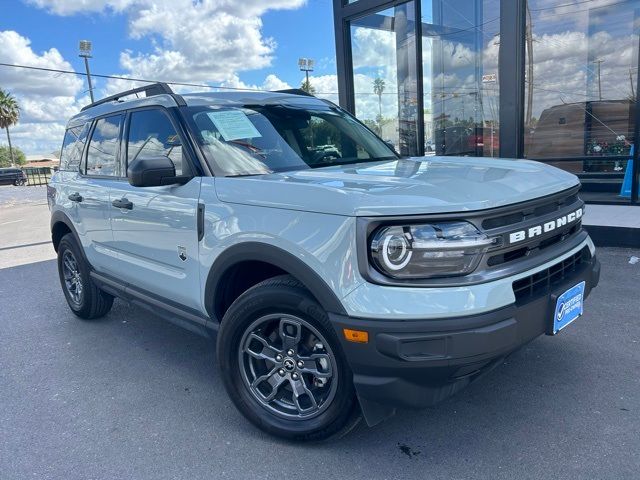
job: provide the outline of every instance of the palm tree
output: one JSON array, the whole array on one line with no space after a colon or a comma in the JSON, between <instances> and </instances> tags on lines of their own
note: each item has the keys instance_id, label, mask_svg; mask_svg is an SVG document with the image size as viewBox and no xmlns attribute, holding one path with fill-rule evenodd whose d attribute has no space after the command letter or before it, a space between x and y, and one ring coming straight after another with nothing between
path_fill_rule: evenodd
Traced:
<instances>
[{"instance_id":1,"label":"palm tree","mask_svg":"<svg viewBox=\"0 0 640 480\"><path fill-rule=\"evenodd\" d=\"M378 77L374 79L373 86L374 94L378 95L379 105L379 113L378 117L379 129L381 134L382 113L381 108L381 102L382 94L385 88L385 82L383 78Z\"/></svg>"},{"instance_id":2,"label":"palm tree","mask_svg":"<svg viewBox=\"0 0 640 480\"><path fill-rule=\"evenodd\" d=\"M15 98L10 94L1 89L0 90L0 128L4 128L6 131L12 165L15 164L12 146L9 131L9 127L18 123L20 114L19 106Z\"/></svg>"}]
</instances>

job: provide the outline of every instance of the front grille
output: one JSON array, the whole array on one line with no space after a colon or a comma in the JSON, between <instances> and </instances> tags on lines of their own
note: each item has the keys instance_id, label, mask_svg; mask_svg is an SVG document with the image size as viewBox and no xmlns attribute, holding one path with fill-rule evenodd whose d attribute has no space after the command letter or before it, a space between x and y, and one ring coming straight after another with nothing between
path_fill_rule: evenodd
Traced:
<instances>
[{"instance_id":1,"label":"front grille","mask_svg":"<svg viewBox=\"0 0 640 480\"><path fill-rule=\"evenodd\" d=\"M490 256L487 261L487 265L491 267L499 265L528 256L534 251L542 251L549 247L557 244L572 236L576 233L581 230L581 222L578 222L569 229L558 235L538 241L528 242L526 246Z\"/></svg>"},{"instance_id":2,"label":"front grille","mask_svg":"<svg viewBox=\"0 0 640 480\"><path fill-rule=\"evenodd\" d=\"M580 217L567 225L558 225L550 230L533 235L521 241L511 242L510 235L515 232L528 232L532 229L541 227L547 222L553 223L559 218L581 208L584 204L577 195L576 188L543 200L539 199L515 205L498 215L485 216L476 223L486 235L496 240L495 246L488 250L479 268L488 270L505 268L509 264L529 259L568 242L577 235L582 229Z\"/></svg>"},{"instance_id":3,"label":"front grille","mask_svg":"<svg viewBox=\"0 0 640 480\"><path fill-rule=\"evenodd\" d=\"M517 302L522 302L534 297L547 294L551 291L553 287L561 283L577 271L592 258L587 246L580 251L560 262L548 268L529 276L513 282L513 290Z\"/></svg>"},{"instance_id":4,"label":"front grille","mask_svg":"<svg viewBox=\"0 0 640 480\"><path fill-rule=\"evenodd\" d=\"M514 225L527 220L531 220L560 210L565 207L572 205L578 201L578 194L572 193L567 196L533 208L525 206L522 211L516 213L512 213L495 217L487 218L482 221L482 228L487 230Z\"/></svg>"}]
</instances>

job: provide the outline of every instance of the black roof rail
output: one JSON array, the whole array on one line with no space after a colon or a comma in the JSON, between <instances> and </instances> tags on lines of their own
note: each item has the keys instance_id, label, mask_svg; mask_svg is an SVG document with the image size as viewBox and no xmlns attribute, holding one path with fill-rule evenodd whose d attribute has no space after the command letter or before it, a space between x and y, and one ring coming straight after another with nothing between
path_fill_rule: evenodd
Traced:
<instances>
[{"instance_id":1,"label":"black roof rail","mask_svg":"<svg viewBox=\"0 0 640 480\"><path fill-rule=\"evenodd\" d=\"M80 111L84 111L90 108L107 103L118 100L123 97L139 93L145 93L147 97L163 94L175 95L169 84L159 82L148 85L147 85L129 90L101 99L83 107Z\"/></svg>"},{"instance_id":2,"label":"black roof rail","mask_svg":"<svg viewBox=\"0 0 640 480\"><path fill-rule=\"evenodd\" d=\"M302 89L298 88L292 88L294 89L290 89L276 90L272 92L275 93L279 93L297 95L313 97L315 96L311 94Z\"/></svg>"}]
</instances>

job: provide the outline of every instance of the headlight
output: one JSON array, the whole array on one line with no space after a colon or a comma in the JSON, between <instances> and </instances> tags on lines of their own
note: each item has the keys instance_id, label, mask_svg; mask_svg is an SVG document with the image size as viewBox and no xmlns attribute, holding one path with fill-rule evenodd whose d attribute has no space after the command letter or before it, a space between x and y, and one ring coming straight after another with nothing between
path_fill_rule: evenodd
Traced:
<instances>
[{"instance_id":1,"label":"headlight","mask_svg":"<svg viewBox=\"0 0 640 480\"><path fill-rule=\"evenodd\" d=\"M468 222L444 222L430 224L382 227L373 235L370 246L370 254L374 267L383 274L398 279L415 279L465 275L475 270L482 256L494 242Z\"/></svg>"}]
</instances>

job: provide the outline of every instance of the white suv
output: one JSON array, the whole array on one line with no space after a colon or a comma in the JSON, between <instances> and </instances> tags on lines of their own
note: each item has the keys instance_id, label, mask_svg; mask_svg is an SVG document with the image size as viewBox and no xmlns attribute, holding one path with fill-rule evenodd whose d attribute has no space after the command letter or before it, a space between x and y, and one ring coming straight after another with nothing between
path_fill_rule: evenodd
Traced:
<instances>
[{"instance_id":1,"label":"white suv","mask_svg":"<svg viewBox=\"0 0 640 480\"><path fill-rule=\"evenodd\" d=\"M165 84L156 84L95 102L69 121L62 152L62 164L48 188L52 232L64 294L73 313L87 320L107 314L115 297L127 299L203 335L217 338L217 358L230 398L250 421L271 434L298 439L322 439L348 430L362 415L370 426L393 414L397 407L424 407L446 398L486 372L519 347L542 333L553 335L582 314L584 299L599 280L599 266L591 240L581 226L583 203L577 196L577 177L541 163L500 159L441 157L402 158L361 123L335 105L297 91L278 93L222 93L177 95ZM145 92L147 97L123 101L124 96Z\"/></svg>"}]
</instances>

